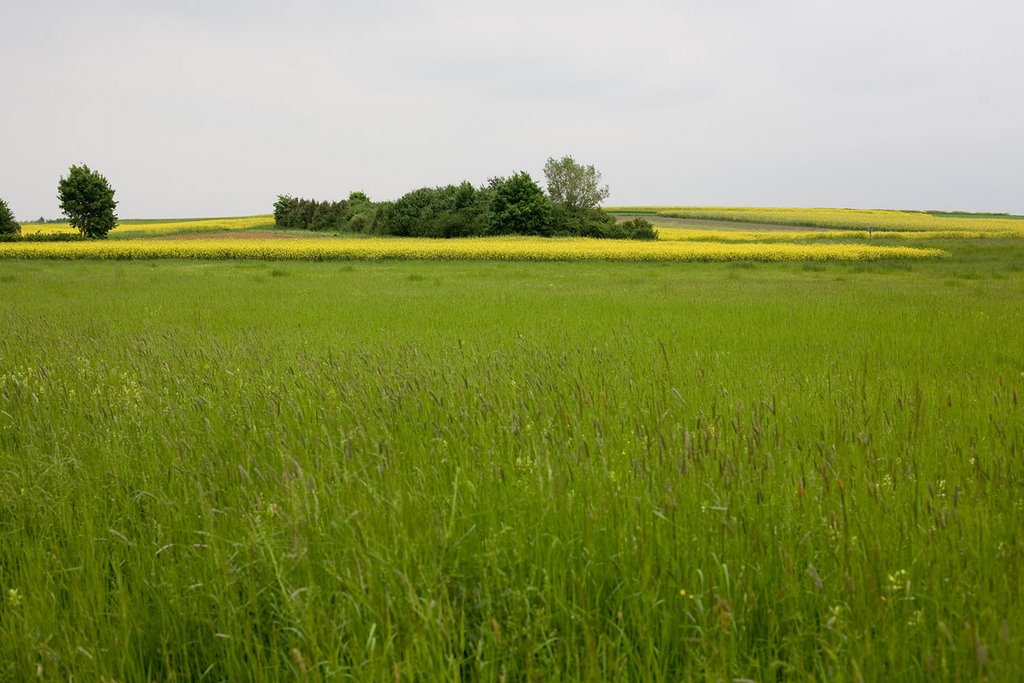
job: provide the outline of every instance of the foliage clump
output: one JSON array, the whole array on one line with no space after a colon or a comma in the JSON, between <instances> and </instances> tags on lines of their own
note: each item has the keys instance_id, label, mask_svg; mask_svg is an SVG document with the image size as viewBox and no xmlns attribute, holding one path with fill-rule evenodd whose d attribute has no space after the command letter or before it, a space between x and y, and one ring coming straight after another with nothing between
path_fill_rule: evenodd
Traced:
<instances>
[{"instance_id":1,"label":"foliage clump","mask_svg":"<svg viewBox=\"0 0 1024 683\"><path fill-rule=\"evenodd\" d=\"M627 239L642 240L657 240L657 234L651 222L643 218L636 218L631 220L616 223L612 231L617 234L608 235Z\"/></svg>"},{"instance_id":2,"label":"foliage clump","mask_svg":"<svg viewBox=\"0 0 1024 683\"><path fill-rule=\"evenodd\" d=\"M109 232L117 223L117 217L114 211L117 205L114 196L114 191L105 177L84 164L80 166L73 165L66 177L61 177L58 187L58 197L61 209L73 227L77 228L82 236L88 238L106 238Z\"/></svg>"},{"instance_id":3,"label":"foliage clump","mask_svg":"<svg viewBox=\"0 0 1024 683\"><path fill-rule=\"evenodd\" d=\"M492 181L493 193L491 208L493 218L492 233L499 234L552 235L552 205L542 190L526 172L519 172L509 178Z\"/></svg>"},{"instance_id":4,"label":"foliage clump","mask_svg":"<svg viewBox=\"0 0 1024 683\"><path fill-rule=\"evenodd\" d=\"M363 192L352 192L348 199L336 202L315 200L292 197L288 195L280 195L274 205L274 214L275 222L279 227L318 231L331 231L362 232L372 223L375 207Z\"/></svg>"},{"instance_id":5,"label":"foliage clump","mask_svg":"<svg viewBox=\"0 0 1024 683\"><path fill-rule=\"evenodd\" d=\"M424 237L462 237L483 235L490 233L490 203L492 192L487 188L477 188L468 182L463 182L458 185L450 185L433 188L419 188L404 195L394 202L379 203L376 218L371 227L373 233L385 235Z\"/></svg>"},{"instance_id":6,"label":"foliage clump","mask_svg":"<svg viewBox=\"0 0 1024 683\"><path fill-rule=\"evenodd\" d=\"M548 184L547 194L527 172L518 172L509 177L496 177L479 187L467 182L412 190L396 200L374 203L363 192L353 192L342 202L322 202L281 195L273 207L277 226L319 231L326 230L396 236L445 238L497 235L572 236L626 239L657 239L651 223L641 219L618 224L614 217L597 206L608 194L608 187L600 185L601 175L591 166L580 166L570 156L559 160L549 159L545 168Z\"/></svg>"},{"instance_id":7,"label":"foliage clump","mask_svg":"<svg viewBox=\"0 0 1024 683\"><path fill-rule=\"evenodd\" d=\"M0 198L0 236L16 236L20 234L21 227L19 223L15 221L13 214L4 200Z\"/></svg>"},{"instance_id":8,"label":"foliage clump","mask_svg":"<svg viewBox=\"0 0 1024 683\"><path fill-rule=\"evenodd\" d=\"M547 183L547 190L552 202L562 206L571 212L584 212L597 206L609 196L609 187L601 184L601 175L593 165L581 165L570 156L566 156L561 159L548 158L544 168L544 173Z\"/></svg>"}]
</instances>

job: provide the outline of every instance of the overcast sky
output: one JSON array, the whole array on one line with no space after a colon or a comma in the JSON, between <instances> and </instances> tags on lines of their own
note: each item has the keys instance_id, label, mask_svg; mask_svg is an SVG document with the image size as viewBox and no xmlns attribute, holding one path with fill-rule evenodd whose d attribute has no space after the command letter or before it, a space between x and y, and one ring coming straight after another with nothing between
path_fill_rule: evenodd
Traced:
<instances>
[{"instance_id":1,"label":"overcast sky","mask_svg":"<svg viewBox=\"0 0 1024 683\"><path fill-rule=\"evenodd\" d=\"M528 171L539 181L545 159L569 154L601 171L612 192L607 204L802 206L973 210L1024 213L1024 3L1020 0L632 0L584 0L314 2L182 0L172 2L0 0L0 193L20 220L57 217L56 184L71 164L84 163L106 175L115 189L121 218L268 214L278 193L337 200L358 189L377 199L392 199L414 188Z\"/></svg>"}]
</instances>

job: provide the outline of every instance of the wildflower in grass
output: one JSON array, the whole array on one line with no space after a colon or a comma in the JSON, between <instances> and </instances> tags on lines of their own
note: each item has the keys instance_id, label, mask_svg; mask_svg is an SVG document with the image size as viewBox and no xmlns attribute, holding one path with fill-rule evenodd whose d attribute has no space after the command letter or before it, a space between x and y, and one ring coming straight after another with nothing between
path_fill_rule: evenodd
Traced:
<instances>
[{"instance_id":1,"label":"wildflower in grass","mask_svg":"<svg viewBox=\"0 0 1024 683\"><path fill-rule=\"evenodd\" d=\"M10 588L7 592L7 602L10 607L19 607L22 601L22 597L20 591L16 588Z\"/></svg>"},{"instance_id":2,"label":"wildflower in grass","mask_svg":"<svg viewBox=\"0 0 1024 683\"><path fill-rule=\"evenodd\" d=\"M829 618L827 620L825 624L826 627L834 630L840 630L844 625L844 617L847 609L844 604L838 604L830 607L828 611Z\"/></svg>"},{"instance_id":3,"label":"wildflower in grass","mask_svg":"<svg viewBox=\"0 0 1024 683\"><path fill-rule=\"evenodd\" d=\"M691 601L695 599L693 595L689 593L684 589L680 589L679 593L682 598L686 599L691 600Z\"/></svg>"},{"instance_id":4,"label":"wildflower in grass","mask_svg":"<svg viewBox=\"0 0 1024 683\"><path fill-rule=\"evenodd\" d=\"M909 598L911 590L911 582L905 569L900 569L887 575L886 593L894 597L902 595Z\"/></svg>"},{"instance_id":5,"label":"wildflower in grass","mask_svg":"<svg viewBox=\"0 0 1024 683\"><path fill-rule=\"evenodd\" d=\"M897 586L901 585L907 574L906 570L900 569L894 573L888 574L887 578L890 586Z\"/></svg>"}]
</instances>

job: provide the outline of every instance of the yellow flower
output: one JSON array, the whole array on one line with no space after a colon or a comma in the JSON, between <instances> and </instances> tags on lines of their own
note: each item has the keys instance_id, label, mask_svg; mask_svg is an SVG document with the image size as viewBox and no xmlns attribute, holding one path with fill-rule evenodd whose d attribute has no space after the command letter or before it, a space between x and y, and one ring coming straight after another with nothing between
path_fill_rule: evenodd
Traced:
<instances>
[{"instance_id":1,"label":"yellow flower","mask_svg":"<svg viewBox=\"0 0 1024 683\"><path fill-rule=\"evenodd\" d=\"M582 238L551 238L514 236L443 239L391 237L361 238L312 236L298 238L234 239L200 237L174 240L135 239L76 242L20 242L0 244L0 259L154 259L169 258L210 260L231 259L282 260L441 260L566 261L592 260L615 261L843 261L891 258L910 259L947 257L947 253L941 250L904 247L880 247L861 244L749 243L706 241L655 241L651 242Z\"/></svg>"},{"instance_id":2,"label":"yellow flower","mask_svg":"<svg viewBox=\"0 0 1024 683\"><path fill-rule=\"evenodd\" d=\"M658 218L690 219L822 228L831 231L858 231L861 238L874 234L891 237L932 239L946 237L966 238L981 237L1024 237L1024 231L1019 219L1008 217L960 215L941 215L911 211L840 209L729 207L620 207L624 211L641 211L649 214L662 239L670 238L666 228L658 225ZM770 239L806 239L809 235L803 231L790 230L782 233L772 232ZM851 237L851 234L819 233L812 237ZM734 233L729 239L745 239L742 235ZM758 231L744 231L749 235Z\"/></svg>"}]
</instances>

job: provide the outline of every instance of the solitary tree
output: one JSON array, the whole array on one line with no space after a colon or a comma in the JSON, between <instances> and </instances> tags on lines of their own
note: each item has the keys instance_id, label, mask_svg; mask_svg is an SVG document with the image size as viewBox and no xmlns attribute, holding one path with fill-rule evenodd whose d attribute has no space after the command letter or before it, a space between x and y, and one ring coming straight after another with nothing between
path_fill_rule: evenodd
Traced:
<instances>
[{"instance_id":1,"label":"solitary tree","mask_svg":"<svg viewBox=\"0 0 1024 683\"><path fill-rule=\"evenodd\" d=\"M570 155L558 160L549 158L544 168L548 193L553 203L561 205L571 211L584 211L595 207L610 195L607 185L601 186L601 174L591 165L584 166L577 163Z\"/></svg>"},{"instance_id":2,"label":"solitary tree","mask_svg":"<svg viewBox=\"0 0 1024 683\"><path fill-rule=\"evenodd\" d=\"M61 209L68 218L72 226L78 229L82 236L89 238L105 238L110 230L117 225L117 217L114 211L117 203L114 199L114 191L105 177L84 165L71 167L67 176L60 179L58 190L58 197Z\"/></svg>"},{"instance_id":3,"label":"solitary tree","mask_svg":"<svg viewBox=\"0 0 1024 683\"><path fill-rule=\"evenodd\" d=\"M0 235L16 235L20 234L20 224L16 222L12 213L4 200L0 198Z\"/></svg>"}]
</instances>

